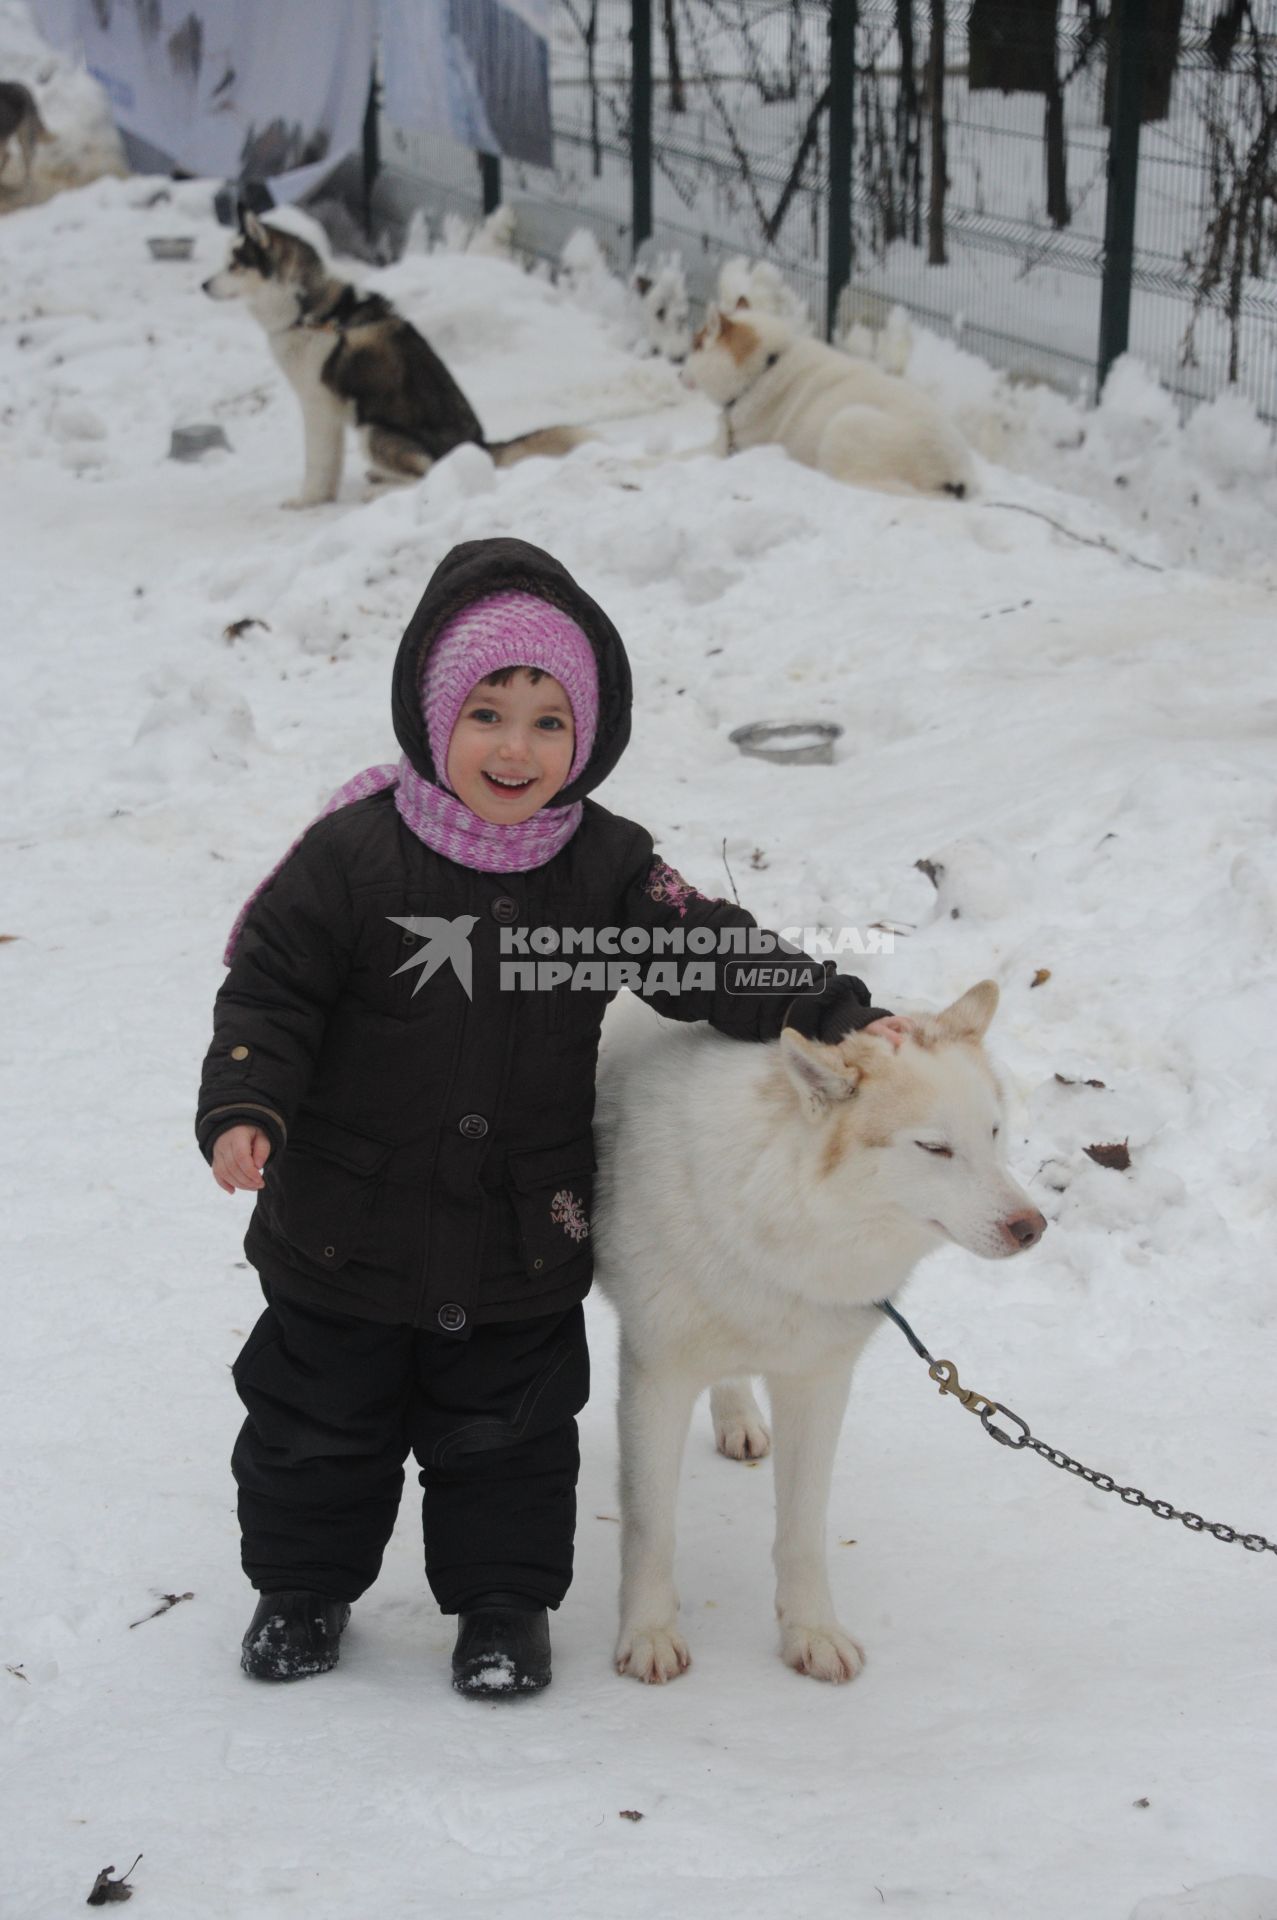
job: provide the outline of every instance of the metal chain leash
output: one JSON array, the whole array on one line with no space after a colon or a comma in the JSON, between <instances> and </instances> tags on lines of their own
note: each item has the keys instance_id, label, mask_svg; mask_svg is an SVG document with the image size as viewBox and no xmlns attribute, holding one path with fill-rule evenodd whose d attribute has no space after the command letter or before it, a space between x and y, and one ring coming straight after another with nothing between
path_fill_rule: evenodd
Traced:
<instances>
[{"instance_id":1,"label":"metal chain leash","mask_svg":"<svg viewBox=\"0 0 1277 1920\"><path fill-rule=\"evenodd\" d=\"M1005 1405L961 1385L955 1363L933 1357L901 1314L887 1301L876 1304L900 1328L917 1354L927 1363L930 1377L938 1383L940 1394L953 1396L969 1411L978 1415L985 1431L999 1444L1017 1451L1028 1448L1051 1464L1082 1479L1102 1492L1118 1494L1126 1505L1145 1508L1160 1519L1177 1520L1191 1532L1206 1533L1225 1543L1239 1543L1248 1551L1277 1553L1277 1544L1257 1533L1244 1533L1224 1523L1212 1523L1190 1510L1178 1510L1168 1501L1150 1498L1139 1488L1121 1485L1113 1476L1088 1467L1033 1435L1026 1421ZM1006 1427L995 1424L996 1418L1010 1424Z\"/></svg>"}]
</instances>

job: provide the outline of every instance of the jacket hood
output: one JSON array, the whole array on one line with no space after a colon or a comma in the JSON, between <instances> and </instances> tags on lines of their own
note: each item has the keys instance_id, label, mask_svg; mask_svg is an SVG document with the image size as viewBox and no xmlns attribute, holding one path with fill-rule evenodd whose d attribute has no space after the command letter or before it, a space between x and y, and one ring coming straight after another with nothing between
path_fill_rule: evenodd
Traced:
<instances>
[{"instance_id":1,"label":"jacket hood","mask_svg":"<svg viewBox=\"0 0 1277 1920\"><path fill-rule=\"evenodd\" d=\"M621 637L607 616L560 562L538 547L512 537L465 542L452 548L435 570L401 640L394 668L392 707L394 729L401 748L418 774L437 785L444 784L431 756L420 698L422 676L431 647L445 623L466 606L498 592L516 590L533 594L566 612L587 634L595 654L599 685L598 722L592 752L583 771L557 794L550 805L557 807L574 803L599 785L614 768L630 738L632 693L630 667Z\"/></svg>"}]
</instances>

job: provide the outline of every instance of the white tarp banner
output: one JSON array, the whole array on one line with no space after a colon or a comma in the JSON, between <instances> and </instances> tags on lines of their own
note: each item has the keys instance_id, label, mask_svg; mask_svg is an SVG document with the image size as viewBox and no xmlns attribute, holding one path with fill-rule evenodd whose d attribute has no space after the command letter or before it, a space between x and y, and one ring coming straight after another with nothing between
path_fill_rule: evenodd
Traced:
<instances>
[{"instance_id":1,"label":"white tarp banner","mask_svg":"<svg viewBox=\"0 0 1277 1920\"><path fill-rule=\"evenodd\" d=\"M79 30L87 66L107 93L118 126L168 156L176 167L197 175L268 179L277 198L291 198L306 190L360 144L373 55L373 0L142 0L79 0Z\"/></svg>"},{"instance_id":2,"label":"white tarp banner","mask_svg":"<svg viewBox=\"0 0 1277 1920\"><path fill-rule=\"evenodd\" d=\"M80 0L29 0L30 9L34 23L42 37L51 45L65 53L78 55L80 51Z\"/></svg>"},{"instance_id":3,"label":"white tarp banner","mask_svg":"<svg viewBox=\"0 0 1277 1920\"><path fill-rule=\"evenodd\" d=\"M552 164L549 76L550 0L378 0L384 113L391 122L406 129L442 134L476 150L547 167Z\"/></svg>"}]
</instances>

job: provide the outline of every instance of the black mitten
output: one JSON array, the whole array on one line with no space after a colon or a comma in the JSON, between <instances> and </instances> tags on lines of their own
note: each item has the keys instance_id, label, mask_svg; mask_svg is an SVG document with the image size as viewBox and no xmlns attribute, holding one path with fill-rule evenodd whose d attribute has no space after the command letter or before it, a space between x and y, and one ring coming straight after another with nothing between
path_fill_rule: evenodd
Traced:
<instances>
[{"instance_id":1,"label":"black mitten","mask_svg":"<svg viewBox=\"0 0 1277 1920\"><path fill-rule=\"evenodd\" d=\"M878 1019L890 1017L886 1010L872 1005L869 989L861 980L853 976L830 972L820 993L796 996L787 1006L783 1024L808 1038L828 1045L835 1044L851 1032L862 1029Z\"/></svg>"}]
</instances>

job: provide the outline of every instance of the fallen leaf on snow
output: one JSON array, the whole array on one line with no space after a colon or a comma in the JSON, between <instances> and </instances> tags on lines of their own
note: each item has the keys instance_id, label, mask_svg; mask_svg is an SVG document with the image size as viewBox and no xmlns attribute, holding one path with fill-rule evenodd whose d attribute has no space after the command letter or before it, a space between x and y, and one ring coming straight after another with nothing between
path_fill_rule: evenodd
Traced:
<instances>
[{"instance_id":1,"label":"fallen leaf on snow","mask_svg":"<svg viewBox=\"0 0 1277 1920\"><path fill-rule=\"evenodd\" d=\"M1127 1170L1131 1164L1128 1140L1118 1143L1096 1144L1087 1146L1084 1150L1089 1157L1099 1165L1116 1170Z\"/></svg>"},{"instance_id":2,"label":"fallen leaf on snow","mask_svg":"<svg viewBox=\"0 0 1277 1920\"><path fill-rule=\"evenodd\" d=\"M1046 983L1051 977L1051 970L1047 968L1037 968L1030 982L1030 988L1036 988Z\"/></svg>"},{"instance_id":3,"label":"fallen leaf on snow","mask_svg":"<svg viewBox=\"0 0 1277 1920\"><path fill-rule=\"evenodd\" d=\"M125 1901L132 1897L133 1890L128 1884L128 1875L132 1873L143 1856L140 1852L134 1862L118 1880L113 1880L109 1877L116 1871L113 1865L105 1867L98 1874L88 1897L85 1904L98 1906L112 1902Z\"/></svg>"}]
</instances>

